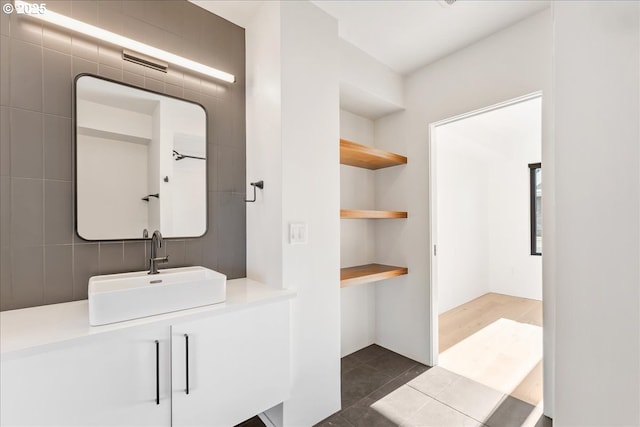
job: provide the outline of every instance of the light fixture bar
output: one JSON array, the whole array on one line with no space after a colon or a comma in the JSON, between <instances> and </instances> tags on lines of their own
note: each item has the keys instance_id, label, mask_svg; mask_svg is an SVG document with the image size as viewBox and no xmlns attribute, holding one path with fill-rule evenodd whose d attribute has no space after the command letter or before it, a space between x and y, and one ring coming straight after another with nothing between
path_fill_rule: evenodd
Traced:
<instances>
[{"instance_id":1,"label":"light fixture bar","mask_svg":"<svg viewBox=\"0 0 640 427\"><path fill-rule=\"evenodd\" d=\"M62 27L75 32L81 33L111 44L117 45L123 48L138 52L184 68L231 83L235 83L235 76L225 72L151 46L106 30L48 10L43 13L23 15ZM14 0L14 5L17 9L30 10L30 4L21 0Z\"/></svg>"}]
</instances>

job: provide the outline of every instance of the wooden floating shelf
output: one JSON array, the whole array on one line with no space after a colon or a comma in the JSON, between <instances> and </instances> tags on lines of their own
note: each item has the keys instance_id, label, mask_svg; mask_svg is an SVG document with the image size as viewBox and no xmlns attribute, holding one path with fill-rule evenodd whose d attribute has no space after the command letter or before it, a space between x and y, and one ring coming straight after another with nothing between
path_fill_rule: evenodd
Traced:
<instances>
[{"instance_id":1,"label":"wooden floating shelf","mask_svg":"<svg viewBox=\"0 0 640 427\"><path fill-rule=\"evenodd\" d=\"M340 214L341 219L390 219L407 218L408 216L407 212L395 211L369 210L363 210L341 209Z\"/></svg>"},{"instance_id":2,"label":"wooden floating shelf","mask_svg":"<svg viewBox=\"0 0 640 427\"><path fill-rule=\"evenodd\" d=\"M342 164L374 170L387 167L395 166L407 163L407 157L390 152L372 147L367 146L343 139L340 139L340 163Z\"/></svg>"},{"instance_id":3,"label":"wooden floating shelf","mask_svg":"<svg viewBox=\"0 0 640 427\"><path fill-rule=\"evenodd\" d=\"M344 287L362 284L381 280L407 274L409 268L377 264L368 264L366 265L344 268L341 269L341 288Z\"/></svg>"}]
</instances>

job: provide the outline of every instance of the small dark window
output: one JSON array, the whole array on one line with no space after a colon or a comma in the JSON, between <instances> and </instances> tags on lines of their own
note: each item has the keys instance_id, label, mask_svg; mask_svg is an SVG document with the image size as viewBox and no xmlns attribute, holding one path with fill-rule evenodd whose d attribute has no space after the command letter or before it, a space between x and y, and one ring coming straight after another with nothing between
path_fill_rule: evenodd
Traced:
<instances>
[{"instance_id":1,"label":"small dark window","mask_svg":"<svg viewBox=\"0 0 640 427\"><path fill-rule=\"evenodd\" d=\"M531 225L530 227L531 255L542 255L542 194L541 171L541 163L535 163L533 164L529 164L530 176L530 217Z\"/></svg>"}]
</instances>

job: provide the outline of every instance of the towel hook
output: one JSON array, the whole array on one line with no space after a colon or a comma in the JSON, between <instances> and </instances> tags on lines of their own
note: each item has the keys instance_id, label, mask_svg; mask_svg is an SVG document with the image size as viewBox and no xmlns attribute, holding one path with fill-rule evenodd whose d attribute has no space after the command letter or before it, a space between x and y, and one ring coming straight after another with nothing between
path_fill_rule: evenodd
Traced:
<instances>
[{"instance_id":1,"label":"towel hook","mask_svg":"<svg viewBox=\"0 0 640 427\"><path fill-rule=\"evenodd\" d=\"M260 181L250 183L251 186L253 186L253 200L249 200L245 199L245 202L255 202L256 200L256 188L264 189L264 181L260 180Z\"/></svg>"}]
</instances>

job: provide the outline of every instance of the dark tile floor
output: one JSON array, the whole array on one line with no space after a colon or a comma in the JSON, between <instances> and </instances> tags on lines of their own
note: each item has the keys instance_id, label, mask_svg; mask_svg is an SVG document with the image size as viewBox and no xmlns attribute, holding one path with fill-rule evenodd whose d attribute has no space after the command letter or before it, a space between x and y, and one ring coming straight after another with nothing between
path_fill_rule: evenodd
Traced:
<instances>
[{"instance_id":1,"label":"dark tile floor","mask_svg":"<svg viewBox=\"0 0 640 427\"><path fill-rule=\"evenodd\" d=\"M374 402L378 401L431 368L376 345L372 345L345 357L341 359L342 410L320 422L314 427L397 427L397 425L371 407ZM492 427L521 427L522 415L531 413L532 406L508 396L485 423ZM543 416L534 427L552 427L552 421L548 418Z\"/></svg>"},{"instance_id":2,"label":"dark tile floor","mask_svg":"<svg viewBox=\"0 0 640 427\"><path fill-rule=\"evenodd\" d=\"M313 427L397 427L397 424L388 419L371 407L373 403L381 399L431 368L376 345L371 345L341 359L342 410L320 422ZM509 396L504 401L484 423L492 427L518 427L534 407ZM265 427L264 423L256 416L235 427ZM544 417L537 422L535 427L553 427L550 418Z\"/></svg>"},{"instance_id":3,"label":"dark tile floor","mask_svg":"<svg viewBox=\"0 0 640 427\"><path fill-rule=\"evenodd\" d=\"M369 406L376 401L397 389L429 369L430 368L405 357L376 345L371 345L341 359L342 410L316 425L318 427L382 427L397 426Z\"/></svg>"}]
</instances>

